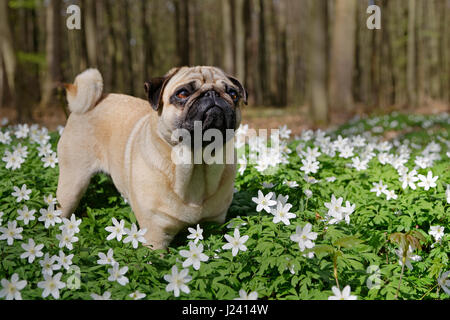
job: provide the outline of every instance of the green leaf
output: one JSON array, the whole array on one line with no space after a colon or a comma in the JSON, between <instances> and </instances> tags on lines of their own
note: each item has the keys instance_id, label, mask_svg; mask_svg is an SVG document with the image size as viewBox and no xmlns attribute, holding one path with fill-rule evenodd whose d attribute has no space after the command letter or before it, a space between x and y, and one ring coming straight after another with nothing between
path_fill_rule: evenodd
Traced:
<instances>
[{"instance_id":1,"label":"green leaf","mask_svg":"<svg viewBox=\"0 0 450 320\"><path fill-rule=\"evenodd\" d=\"M358 246L362 244L363 242L362 240L354 236L346 236L348 237L344 237L337 240L333 243L334 246L346 248L353 248Z\"/></svg>"},{"instance_id":2,"label":"green leaf","mask_svg":"<svg viewBox=\"0 0 450 320\"><path fill-rule=\"evenodd\" d=\"M314 246L314 248L307 250L305 250L306 253L311 252L311 251L318 255L328 254L332 254L336 251L335 250L333 247L333 246L325 244L321 244Z\"/></svg>"}]
</instances>

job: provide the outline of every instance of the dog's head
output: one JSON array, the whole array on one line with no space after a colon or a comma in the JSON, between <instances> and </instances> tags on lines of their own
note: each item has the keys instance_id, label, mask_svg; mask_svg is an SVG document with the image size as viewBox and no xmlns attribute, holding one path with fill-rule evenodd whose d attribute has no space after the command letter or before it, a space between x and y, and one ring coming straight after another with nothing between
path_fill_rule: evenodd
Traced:
<instances>
[{"instance_id":1,"label":"dog's head","mask_svg":"<svg viewBox=\"0 0 450 320\"><path fill-rule=\"evenodd\" d=\"M242 102L247 104L247 92L238 80L224 73L221 69L215 67L200 66L196 67L185 67L172 69L163 77L153 79L145 84L145 90L152 108L159 113L159 131L168 142L173 131L177 129L185 129L193 136L195 122L202 122L202 133L209 129L218 129L225 138L227 129L235 130L239 127L241 119L240 106Z\"/></svg>"}]
</instances>

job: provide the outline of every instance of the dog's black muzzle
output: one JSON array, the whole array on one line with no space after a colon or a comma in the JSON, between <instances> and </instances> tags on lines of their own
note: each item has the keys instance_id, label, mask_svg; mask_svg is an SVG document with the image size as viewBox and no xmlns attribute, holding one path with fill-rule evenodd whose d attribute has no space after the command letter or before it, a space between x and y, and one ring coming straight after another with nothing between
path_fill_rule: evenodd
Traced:
<instances>
[{"instance_id":1,"label":"dog's black muzzle","mask_svg":"<svg viewBox=\"0 0 450 320\"><path fill-rule=\"evenodd\" d=\"M194 125L196 121L201 123L201 136L203 137L206 131L210 129L215 129L220 131L224 144L227 139L226 133L228 129L236 130L236 113L233 106L226 100L220 96L220 94L213 90L205 92L190 105L183 123L182 127L190 132L191 136L192 146L194 141ZM204 147L213 141L205 141L202 138L202 146ZM199 130L197 123L197 130Z\"/></svg>"}]
</instances>

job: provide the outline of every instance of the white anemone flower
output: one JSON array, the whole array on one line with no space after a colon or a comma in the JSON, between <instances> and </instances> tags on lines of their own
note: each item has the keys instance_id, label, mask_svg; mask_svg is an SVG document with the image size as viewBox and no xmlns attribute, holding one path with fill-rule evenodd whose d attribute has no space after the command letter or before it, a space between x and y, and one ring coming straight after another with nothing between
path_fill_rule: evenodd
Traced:
<instances>
[{"instance_id":1,"label":"white anemone flower","mask_svg":"<svg viewBox=\"0 0 450 320\"><path fill-rule=\"evenodd\" d=\"M312 225L308 222L303 228L299 226L296 227L296 233L290 236L291 240L298 243L301 252L302 252L306 249L310 249L314 247L315 245L313 241L317 239L317 233L313 232L312 231Z\"/></svg>"},{"instance_id":2,"label":"white anemone flower","mask_svg":"<svg viewBox=\"0 0 450 320\"><path fill-rule=\"evenodd\" d=\"M258 298L258 293L255 291L248 293L244 290L242 288L239 292L239 297L234 299L235 300L257 300Z\"/></svg>"},{"instance_id":3,"label":"white anemone flower","mask_svg":"<svg viewBox=\"0 0 450 320\"><path fill-rule=\"evenodd\" d=\"M205 262L209 259L208 256L203 253L203 244L199 244L198 246L192 242L189 242L189 250L180 250L179 254L186 259L183 263L182 265L184 268L189 267L191 264L195 270L199 270L200 268L201 262Z\"/></svg>"},{"instance_id":4,"label":"white anemone flower","mask_svg":"<svg viewBox=\"0 0 450 320\"><path fill-rule=\"evenodd\" d=\"M0 291L0 298L6 297L4 298L7 300L22 300L22 297L20 291L27 285L27 281L25 280L19 280L19 277L17 273L14 273L11 278L11 280L3 279L0 282L3 288Z\"/></svg>"},{"instance_id":5,"label":"white anemone flower","mask_svg":"<svg viewBox=\"0 0 450 320\"><path fill-rule=\"evenodd\" d=\"M174 265L171 270L171 274L167 275L164 275L164 280L165 280L170 283L166 286L166 291L169 292L173 291L175 297L179 297L181 291L187 294L191 293L189 287L185 284L192 280L192 277L188 275L189 270L188 269L184 269L179 272L177 266Z\"/></svg>"},{"instance_id":6,"label":"white anemone flower","mask_svg":"<svg viewBox=\"0 0 450 320\"><path fill-rule=\"evenodd\" d=\"M247 247L243 244L249 239L249 235L245 235L241 237L240 234L239 230L235 227L234 234L234 238L229 235L225 234L224 236L228 243L223 246L222 249L229 250L227 249L232 249L232 256L236 256L239 251L247 251Z\"/></svg>"},{"instance_id":7,"label":"white anemone flower","mask_svg":"<svg viewBox=\"0 0 450 320\"><path fill-rule=\"evenodd\" d=\"M342 291L340 290L335 286L332 287L332 291L334 294L334 296L330 296L329 295L328 300L357 300L357 296L351 295L351 288L348 284Z\"/></svg>"}]
</instances>

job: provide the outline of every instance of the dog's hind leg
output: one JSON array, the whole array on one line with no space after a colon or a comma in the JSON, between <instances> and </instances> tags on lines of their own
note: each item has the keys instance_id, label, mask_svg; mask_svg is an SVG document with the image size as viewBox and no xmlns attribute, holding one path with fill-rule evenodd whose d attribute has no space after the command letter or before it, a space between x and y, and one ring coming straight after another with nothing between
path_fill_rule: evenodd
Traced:
<instances>
[{"instance_id":1,"label":"dog's hind leg","mask_svg":"<svg viewBox=\"0 0 450 320\"><path fill-rule=\"evenodd\" d=\"M61 142L58 146L59 170L59 175L57 192L56 194L59 205L62 212L61 217L69 217L76 209L80 200L84 194L89 184L91 177L96 171L93 164L95 160L88 159L86 153L81 150L76 150L74 146L66 148Z\"/></svg>"},{"instance_id":2,"label":"dog's hind leg","mask_svg":"<svg viewBox=\"0 0 450 320\"><path fill-rule=\"evenodd\" d=\"M61 216L67 218L74 212L77 207L80 200L84 194L89 184L92 174L91 172L88 172L77 166L70 166L60 164L60 173L59 175L57 192L56 194L59 205L62 212Z\"/></svg>"}]
</instances>

